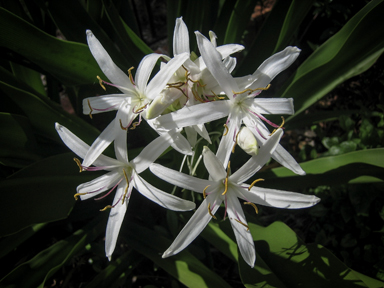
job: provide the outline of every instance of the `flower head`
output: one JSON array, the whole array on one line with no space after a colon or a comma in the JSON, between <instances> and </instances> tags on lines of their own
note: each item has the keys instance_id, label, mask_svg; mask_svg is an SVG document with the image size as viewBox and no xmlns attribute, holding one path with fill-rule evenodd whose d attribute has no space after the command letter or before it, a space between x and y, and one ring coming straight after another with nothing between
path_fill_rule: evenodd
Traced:
<instances>
[{"instance_id":1,"label":"flower head","mask_svg":"<svg viewBox=\"0 0 384 288\"><path fill-rule=\"evenodd\" d=\"M256 256L254 247L254 243L241 206L237 198L241 199L257 208L254 204L259 204L273 207L291 209L303 208L312 206L319 202L318 198L314 196L285 191L255 187L254 185L258 180L255 181L251 184L244 183L267 162L276 148L283 133L282 129L278 129L265 143L260 149L258 155L253 157L237 171L231 175L230 172L230 161L226 170L224 169L223 164L214 153L211 152L208 147L204 147L203 154L204 163L209 173L210 180L206 180L197 178L169 169L157 164L152 164L149 169L156 175L166 181L175 185L201 193L203 193L205 199L168 249L164 252L163 257L167 257L176 254L188 246L200 233L214 216L220 206L224 201L225 212L224 219L227 214L231 224L241 253L246 262L253 268Z\"/></svg>"}]
</instances>

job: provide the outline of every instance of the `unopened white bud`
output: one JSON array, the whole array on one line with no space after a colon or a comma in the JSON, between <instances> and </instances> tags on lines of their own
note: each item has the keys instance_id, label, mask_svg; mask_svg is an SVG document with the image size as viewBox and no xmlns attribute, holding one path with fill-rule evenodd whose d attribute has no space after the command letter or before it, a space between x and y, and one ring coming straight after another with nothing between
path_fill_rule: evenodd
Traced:
<instances>
[{"instance_id":1,"label":"unopened white bud","mask_svg":"<svg viewBox=\"0 0 384 288\"><path fill-rule=\"evenodd\" d=\"M243 126L237 136L237 144L248 154L252 156L256 156L258 154L258 150L259 150L257 141L253 134L247 127Z\"/></svg>"}]
</instances>

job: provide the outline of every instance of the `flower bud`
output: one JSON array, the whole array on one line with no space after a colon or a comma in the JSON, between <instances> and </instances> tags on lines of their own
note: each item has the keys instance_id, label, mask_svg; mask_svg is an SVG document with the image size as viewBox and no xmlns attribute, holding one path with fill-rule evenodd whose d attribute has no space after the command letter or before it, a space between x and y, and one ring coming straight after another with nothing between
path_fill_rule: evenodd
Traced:
<instances>
[{"instance_id":1,"label":"flower bud","mask_svg":"<svg viewBox=\"0 0 384 288\"><path fill-rule=\"evenodd\" d=\"M237 144L248 154L252 156L256 156L258 154L258 150L259 150L257 141L253 134L247 127L243 126L240 131L237 135Z\"/></svg>"}]
</instances>

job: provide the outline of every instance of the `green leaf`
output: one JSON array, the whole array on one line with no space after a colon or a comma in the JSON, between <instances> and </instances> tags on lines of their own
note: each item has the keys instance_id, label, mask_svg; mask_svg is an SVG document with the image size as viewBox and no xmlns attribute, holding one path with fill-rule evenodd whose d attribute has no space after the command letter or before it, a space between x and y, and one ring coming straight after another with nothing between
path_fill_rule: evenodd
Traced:
<instances>
[{"instance_id":1,"label":"green leaf","mask_svg":"<svg viewBox=\"0 0 384 288\"><path fill-rule=\"evenodd\" d=\"M300 164L303 169L307 174L303 176L296 175L288 169L281 167L257 174L257 178L263 178L267 181L257 183L258 185L273 188L293 191L307 187L315 187L321 185L337 185L351 183L358 183L381 182L384 180L384 148L362 150L335 156L325 157L301 163ZM278 179L278 181L273 181L273 179Z\"/></svg>"},{"instance_id":2,"label":"green leaf","mask_svg":"<svg viewBox=\"0 0 384 288\"><path fill-rule=\"evenodd\" d=\"M59 39L49 35L22 19L6 10L0 7L0 45L9 49L17 53L38 65L43 69L50 73L67 85L74 85L94 83L97 75L106 78L98 66L91 54L87 46L83 44L65 41Z\"/></svg>"},{"instance_id":3,"label":"green leaf","mask_svg":"<svg viewBox=\"0 0 384 288\"><path fill-rule=\"evenodd\" d=\"M41 158L39 148L35 138L32 132L31 126L27 118L22 116L5 113L0 113L0 131L2 135L7 135L0 143L0 161L3 165L20 168L40 159Z\"/></svg>"},{"instance_id":4,"label":"green leaf","mask_svg":"<svg viewBox=\"0 0 384 288\"><path fill-rule=\"evenodd\" d=\"M0 214L0 218L4 220L0 230L0 236L9 235L33 224L56 221L67 217L72 208L75 203L73 196L76 192L76 186L84 182L89 181L99 176L95 174L79 174L77 167L73 163L73 153L68 153L44 159L21 170L7 179L0 182L1 205Z\"/></svg>"},{"instance_id":5,"label":"green leaf","mask_svg":"<svg viewBox=\"0 0 384 288\"><path fill-rule=\"evenodd\" d=\"M203 264L188 251L184 251L178 254L168 258L161 258L161 254L170 246L171 240L162 237L157 233L149 229L131 222L124 224L126 228L125 230L120 232L126 239L131 246L140 253L155 263L182 283L188 287L196 287L200 288L205 287L231 287L229 284Z\"/></svg>"},{"instance_id":6,"label":"green leaf","mask_svg":"<svg viewBox=\"0 0 384 288\"><path fill-rule=\"evenodd\" d=\"M55 122L58 122L66 127L81 138L86 142L93 142L97 137L99 133L96 128L95 128L76 116L66 112L57 104L45 98L40 98L35 95L28 92L9 85L6 83L0 81L0 89L4 91L23 111L28 118L32 126L38 133L59 143L62 143L55 129Z\"/></svg>"},{"instance_id":7,"label":"green leaf","mask_svg":"<svg viewBox=\"0 0 384 288\"><path fill-rule=\"evenodd\" d=\"M371 1L350 20L341 30L322 45L298 68L294 76L291 80L287 88L276 95L282 97L293 96L295 103L296 114L288 118L287 121L293 119L299 115L323 96L345 80L361 73L368 69L384 51L384 29L377 29L377 23L381 23L384 7L383 1Z\"/></svg>"},{"instance_id":8,"label":"green leaf","mask_svg":"<svg viewBox=\"0 0 384 288\"><path fill-rule=\"evenodd\" d=\"M84 249L85 245L103 233L106 224L107 214L103 213L88 224L82 229L77 231L69 237L54 244L48 248L42 251L33 258L17 267L1 280L1 287L36 287L43 288L46 280L50 277L57 271L75 255Z\"/></svg>"}]
</instances>

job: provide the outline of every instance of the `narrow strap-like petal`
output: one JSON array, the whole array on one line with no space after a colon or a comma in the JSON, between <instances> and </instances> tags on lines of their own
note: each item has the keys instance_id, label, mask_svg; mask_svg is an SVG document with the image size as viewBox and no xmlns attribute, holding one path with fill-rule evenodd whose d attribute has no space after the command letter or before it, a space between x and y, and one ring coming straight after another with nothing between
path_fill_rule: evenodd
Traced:
<instances>
[{"instance_id":1,"label":"narrow strap-like petal","mask_svg":"<svg viewBox=\"0 0 384 288\"><path fill-rule=\"evenodd\" d=\"M134 89L132 84L129 79L129 78L113 61L107 52L98 40L93 34L90 30L87 30L87 39L90 51L100 67L103 72L113 84L126 88L130 89ZM124 89L120 90L124 93Z\"/></svg>"},{"instance_id":2,"label":"narrow strap-like petal","mask_svg":"<svg viewBox=\"0 0 384 288\"><path fill-rule=\"evenodd\" d=\"M171 194L165 192L153 186L147 182L142 178L135 173L134 172L133 180L135 188L144 196L161 206L168 209L175 211L186 211L194 209L196 205L192 202L175 196Z\"/></svg>"},{"instance_id":3,"label":"narrow strap-like petal","mask_svg":"<svg viewBox=\"0 0 384 288\"><path fill-rule=\"evenodd\" d=\"M123 101L125 101L126 97L124 97L124 94L113 94L111 95L107 95L92 97L87 98L83 99L82 106L83 104L83 114L89 114L91 111L91 114L96 114L110 111L118 109Z\"/></svg>"},{"instance_id":4,"label":"narrow strap-like petal","mask_svg":"<svg viewBox=\"0 0 384 288\"><path fill-rule=\"evenodd\" d=\"M114 199L114 203L119 202L115 207L111 208L106 229L105 242L105 250L107 258L110 260L115 249L117 240L121 226L122 225L127 208L129 202L129 198L125 200L123 204L120 198L124 195L124 191L125 187L122 182L118 187ZM130 187L127 195L131 195L130 194L132 187Z\"/></svg>"},{"instance_id":5,"label":"narrow strap-like petal","mask_svg":"<svg viewBox=\"0 0 384 288\"><path fill-rule=\"evenodd\" d=\"M176 55L186 52L190 54L189 40L189 36L188 29L186 25L182 19L182 17L176 19L176 22L174 30L173 39L173 54Z\"/></svg>"},{"instance_id":6,"label":"narrow strap-like petal","mask_svg":"<svg viewBox=\"0 0 384 288\"><path fill-rule=\"evenodd\" d=\"M213 181L220 181L226 178L227 173L225 169L224 168L223 164L213 152L206 146L204 146L202 154L203 155L203 159L206 169L208 170L209 174Z\"/></svg>"},{"instance_id":7,"label":"narrow strap-like petal","mask_svg":"<svg viewBox=\"0 0 384 288\"><path fill-rule=\"evenodd\" d=\"M256 254L253 239L251 234L249 230L244 226L248 224L246 220L241 206L237 198L230 195L228 195L227 206L227 210L231 225L241 254L246 263L252 267L253 267L256 259Z\"/></svg>"},{"instance_id":8,"label":"narrow strap-like petal","mask_svg":"<svg viewBox=\"0 0 384 288\"><path fill-rule=\"evenodd\" d=\"M291 98L260 98L256 97L253 102L250 108L253 112L260 114L264 114L293 115L294 113L293 99Z\"/></svg>"},{"instance_id":9,"label":"narrow strap-like petal","mask_svg":"<svg viewBox=\"0 0 384 288\"><path fill-rule=\"evenodd\" d=\"M276 148L280 144L278 144L283 134L282 129L278 129L265 143L261 144L258 154L256 156L252 156L246 163L233 174L230 176L230 180L234 182L239 183L243 182L247 180L251 177L264 166L266 162L270 159Z\"/></svg>"},{"instance_id":10,"label":"narrow strap-like petal","mask_svg":"<svg viewBox=\"0 0 384 288\"><path fill-rule=\"evenodd\" d=\"M162 58L162 54L152 53L153 54L146 55L141 61L135 75L135 83L137 87L140 92L145 93L145 91L149 78L156 63L161 56Z\"/></svg>"},{"instance_id":11,"label":"narrow strap-like petal","mask_svg":"<svg viewBox=\"0 0 384 288\"><path fill-rule=\"evenodd\" d=\"M149 83L145 91L146 97L152 100L156 97L159 96L160 92L164 89L167 83L171 77L176 71L178 69L182 66L184 62L188 59L189 55L188 53L183 53L176 56L169 61L153 78Z\"/></svg>"},{"instance_id":12,"label":"narrow strap-like petal","mask_svg":"<svg viewBox=\"0 0 384 288\"><path fill-rule=\"evenodd\" d=\"M157 128L163 128L167 130L176 128L180 128L193 125L202 124L222 118L228 115L230 108L229 103L228 105L229 100L225 100L221 101L216 101L208 103L199 104L192 106L183 108L175 112L170 113L159 117L153 120L153 125Z\"/></svg>"},{"instance_id":13,"label":"narrow strap-like petal","mask_svg":"<svg viewBox=\"0 0 384 288\"><path fill-rule=\"evenodd\" d=\"M197 39L198 46L202 57L208 69L224 91L227 96L231 99L233 95L233 91L240 91L235 80L233 78L229 73L222 61L222 57L221 55L207 38L203 36L199 31L195 32Z\"/></svg>"},{"instance_id":14,"label":"narrow strap-like petal","mask_svg":"<svg viewBox=\"0 0 384 288\"><path fill-rule=\"evenodd\" d=\"M242 197L245 201L249 201L253 203L272 207L290 209L295 209L311 207L318 203L320 200L319 198L313 195L307 195L288 191L264 188L253 186L249 192L248 189L242 189L243 197Z\"/></svg>"},{"instance_id":15,"label":"narrow strap-like petal","mask_svg":"<svg viewBox=\"0 0 384 288\"><path fill-rule=\"evenodd\" d=\"M115 170L96 178L91 181L81 184L77 187L77 193L89 193L84 195L80 195L81 200L86 200L94 197L110 189L116 185L123 176L117 171L119 170Z\"/></svg>"},{"instance_id":16,"label":"narrow strap-like petal","mask_svg":"<svg viewBox=\"0 0 384 288\"><path fill-rule=\"evenodd\" d=\"M174 170L168 168L158 164L152 164L150 167L151 172L160 178L167 182L182 188L197 192L202 193L207 186L215 186L216 182L211 181L194 177Z\"/></svg>"},{"instance_id":17,"label":"narrow strap-like petal","mask_svg":"<svg viewBox=\"0 0 384 288\"><path fill-rule=\"evenodd\" d=\"M178 235L174 241L168 249L163 253L162 257L164 258L169 257L176 254L180 252L184 249L199 235L209 222L213 218L208 212L208 206L209 202L211 205L216 201L220 201L212 208L211 213L215 214L221 203L221 200L219 200L213 196L209 195L202 203Z\"/></svg>"}]
</instances>

